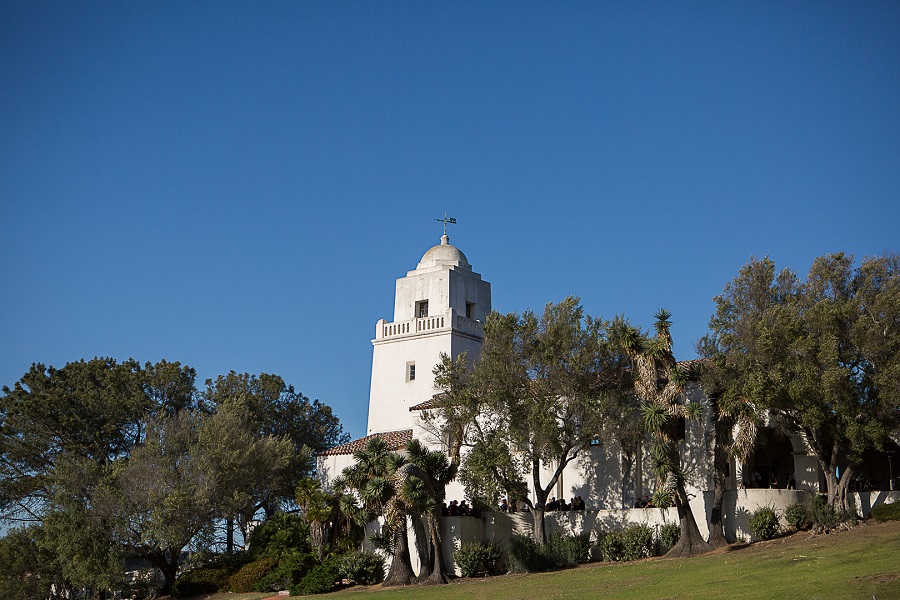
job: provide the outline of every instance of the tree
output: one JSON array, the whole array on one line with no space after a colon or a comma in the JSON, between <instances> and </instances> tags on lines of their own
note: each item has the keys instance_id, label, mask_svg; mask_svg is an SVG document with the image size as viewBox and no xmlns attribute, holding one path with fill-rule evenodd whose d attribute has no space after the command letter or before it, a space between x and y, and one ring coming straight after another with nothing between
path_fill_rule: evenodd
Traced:
<instances>
[{"instance_id":1,"label":"tree","mask_svg":"<svg viewBox=\"0 0 900 600\"><path fill-rule=\"evenodd\" d=\"M881 447L900 420L900 260L896 255L868 258L855 270L852 257L839 253L816 258L804 283L789 269L776 275L774 262L767 258L750 262L715 300L717 309L710 322L711 331L704 346L716 369L729 381L720 395L732 403L747 402L777 417L789 427L801 433L825 475L829 505L844 511L852 510L847 498L848 487L864 451Z\"/></svg>"},{"instance_id":2,"label":"tree","mask_svg":"<svg viewBox=\"0 0 900 600\"><path fill-rule=\"evenodd\" d=\"M442 506L446 496L446 487L455 477L457 466L449 461L443 452L430 450L417 439L412 439L407 446L408 460L420 471L410 474L403 483L402 492L412 507L416 517L423 520L425 525L425 533L431 544L427 562L420 561L421 568L418 581L430 584L447 584L447 575L444 559L442 535Z\"/></svg>"},{"instance_id":3,"label":"tree","mask_svg":"<svg viewBox=\"0 0 900 600\"><path fill-rule=\"evenodd\" d=\"M296 501L301 511L301 515L309 530L310 543L318 558L322 560L327 551L332 550L333 532L339 525L341 516L340 509L340 496L323 491L320 483L317 479L305 478L298 483L296 490Z\"/></svg>"},{"instance_id":4,"label":"tree","mask_svg":"<svg viewBox=\"0 0 900 600\"><path fill-rule=\"evenodd\" d=\"M35 598L60 598L69 587L61 572L62 570L55 553L44 547L45 533L41 526L32 524L26 527L21 527L10 530L0 540L0 597L9 600L31 600Z\"/></svg>"},{"instance_id":5,"label":"tree","mask_svg":"<svg viewBox=\"0 0 900 600\"><path fill-rule=\"evenodd\" d=\"M627 397L629 378L623 356L608 337L610 323L585 315L577 297L569 297L558 304L549 303L540 319L533 312L488 315L485 325L485 336L480 359L469 376L464 373L465 365L444 359L436 371L436 381L445 393L444 399L438 398L435 423L444 423L448 434L459 435L460 443L473 448L462 465L461 480L476 483L481 492L502 489L508 493L518 494L531 506L534 522L534 539L544 544L544 511L546 502L561 473L592 441L609 436L619 423ZM524 493L524 473L529 475L535 500L531 501ZM550 465L553 472L547 481L542 481L542 469ZM484 499L492 504L497 500L493 497Z\"/></svg>"},{"instance_id":6,"label":"tree","mask_svg":"<svg viewBox=\"0 0 900 600\"><path fill-rule=\"evenodd\" d=\"M342 511L363 524L383 515L386 520L378 542L393 554L390 570L384 582L385 586L408 585L414 578L411 562L407 529L407 518L411 510L409 500L400 495L401 489L413 468L402 455L389 450L383 440L377 437L369 440L365 448L354 453L354 464L344 469L341 476L334 483L335 489L344 494L341 503Z\"/></svg>"},{"instance_id":7,"label":"tree","mask_svg":"<svg viewBox=\"0 0 900 600\"><path fill-rule=\"evenodd\" d=\"M671 324L669 312L662 308L655 315L655 335L651 338L633 327L623 324L619 340L632 360L634 371L634 390L643 403L642 411L646 428L652 440L651 455L658 480L658 491L671 493L679 516L681 531L681 538L666 556L672 557L685 557L692 556L712 550L701 536L690 507L684 485L685 475L681 468L678 446L679 418L698 418L700 406L695 403L684 403L684 388L691 374L689 369L676 363L672 350Z\"/></svg>"},{"instance_id":8,"label":"tree","mask_svg":"<svg viewBox=\"0 0 900 600\"><path fill-rule=\"evenodd\" d=\"M110 491L115 496L100 504L108 506L107 512L98 507L91 513L94 519L109 519L114 525L113 531L128 556L145 557L164 574L165 582L161 594L170 593L177 572L181 551L198 532L215 520L227 514L247 496L261 491L289 465L293 449L289 441L271 436L257 437L245 407L228 403L212 414L184 410L149 422L146 442L134 451L129 460L120 464Z\"/></svg>"},{"instance_id":9,"label":"tree","mask_svg":"<svg viewBox=\"0 0 900 600\"><path fill-rule=\"evenodd\" d=\"M68 587L88 587L99 597L121 578L124 553L113 536L112 523L105 517L108 493L116 470L145 439L147 414L166 414L193 405L193 369L164 361L143 367L134 359L120 363L107 357L66 364L62 369L35 364L12 389L4 387L0 407L0 518L30 521L40 526L42 549L53 554Z\"/></svg>"},{"instance_id":10,"label":"tree","mask_svg":"<svg viewBox=\"0 0 900 600\"><path fill-rule=\"evenodd\" d=\"M130 359L120 364L108 357L70 363L60 369L35 363L12 389L4 385L0 408L0 517L40 521L54 481L54 472L61 457L79 457L98 464L106 464L127 454L142 438L141 420L153 407L153 400L148 394L140 364Z\"/></svg>"},{"instance_id":11,"label":"tree","mask_svg":"<svg viewBox=\"0 0 900 600\"><path fill-rule=\"evenodd\" d=\"M337 417L333 415L330 407L316 400L312 401L286 384L280 376L263 373L259 375L239 374L232 371L215 379L207 380L203 399L212 408L231 402L238 402L246 408L253 429L261 436L281 436L291 441L294 447L291 467L281 470L276 479L266 486L265 494L253 494L246 497L246 503L234 503L234 513L229 516L226 526L228 552L233 548L233 521L237 520L246 540L248 526L259 510L263 510L267 518L284 505L294 502L296 486L301 479L312 474L314 464L312 458L315 453L349 441Z\"/></svg>"}]
</instances>

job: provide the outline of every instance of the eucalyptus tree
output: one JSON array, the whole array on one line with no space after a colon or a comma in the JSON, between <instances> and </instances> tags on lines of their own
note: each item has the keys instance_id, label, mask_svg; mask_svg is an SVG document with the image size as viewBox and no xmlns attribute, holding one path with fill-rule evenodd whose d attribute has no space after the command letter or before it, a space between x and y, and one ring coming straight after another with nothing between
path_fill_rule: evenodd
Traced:
<instances>
[{"instance_id":1,"label":"eucalyptus tree","mask_svg":"<svg viewBox=\"0 0 900 600\"><path fill-rule=\"evenodd\" d=\"M649 337L636 328L624 323L618 337L620 342L632 361L634 372L634 390L643 403L641 409L646 428L651 438L650 453L658 480L657 496L670 493L678 512L681 531L680 539L667 555L671 557L693 556L712 549L702 537L690 507L684 485L685 474L681 466L678 444L679 418L695 419L700 416L701 407L698 403L686 402L684 392L691 373L690 367L677 364L672 351L671 314L663 308L655 314L654 337Z\"/></svg>"},{"instance_id":2,"label":"eucalyptus tree","mask_svg":"<svg viewBox=\"0 0 900 600\"><path fill-rule=\"evenodd\" d=\"M446 395L438 400L430 422L459 437L458 443L472 448L461 466L460 478L471 495L492 494L502 490L524 500L530 506L534 521L534 540L544 543L544 514L546 501L564 469L596 440L610 436L620 423L628 400L630 377L623 355L610 338L610 322L586 316L578 298L569 297L557 304L549 303L540 317L528 310L521 315L490 313L484 326L485 335L480 358L469 375L465 364L444 358L435 371L437 384ZM535 498L527 497L526 476ZM542 472L550 465L551 475L545 479ZM497 495L483 499L493 505Z\"/></svg>"},{"instance_id":3,"label":"eucalyptus tree","mask_svg":"<svg viewBox=\"0 0 900 600\"><path fill-rule=\"evenodd\" d=\"M867 258L855 269L852 257L839 253L816 258L804 282L790 269L776 274L774 262L767 258L750 262L715 300L717 309L711 320L706 352L718 369L729 376L721 396L732 402L746 401L774 415L802 435L825 476L829 504L838 510L851 511L847 496L849 484L865 450L881 447L897 430L900 414L900 260L896 254Z\"/></svg>"}]
</instances>

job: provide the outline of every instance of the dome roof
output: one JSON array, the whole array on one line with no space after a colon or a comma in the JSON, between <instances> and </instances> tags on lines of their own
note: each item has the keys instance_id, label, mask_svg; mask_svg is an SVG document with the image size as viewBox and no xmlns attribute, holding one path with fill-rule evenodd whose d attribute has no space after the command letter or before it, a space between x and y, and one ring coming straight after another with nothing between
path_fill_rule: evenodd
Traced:
<instances>
[{"instance_id":1,"label":"dome roof","mask_svg":"<svg viewBox=\"0 0 900 600\"><path fill-rule=\"evenodd\" d=\"M417 270L426 268L446 265L449 266L456 266L471 270L471 266L468 261L463 252L454 246L449 244L449 237L445 233L441 238L441 243L429 249L423 256L417 266Z\"/></svg>"}]
</instances>

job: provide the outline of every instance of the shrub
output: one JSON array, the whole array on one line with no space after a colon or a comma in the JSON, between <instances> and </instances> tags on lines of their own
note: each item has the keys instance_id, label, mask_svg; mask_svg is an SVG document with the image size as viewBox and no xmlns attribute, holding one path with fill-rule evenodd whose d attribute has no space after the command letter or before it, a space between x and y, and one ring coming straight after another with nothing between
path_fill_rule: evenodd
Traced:
<instances>
[{"instance_id":1,"label":"shrub","mask_svg":"<svg viewBox=\"0 0 900 600\"><path fill-rule=\"evenodd\" d=\"M827 532L834 528L844 520L841 517L828 502L825 495L817 495L813 500L811 512L811 520L817 532Z\"/></svg>"},{"instance_id":2,"label":"shrub","mask_svg":"<svg viewBox=\"0 0 900 600\"><path fill-rule=\"evenodd\" d=\"M650 498L655 508L667 508L674 505L674 495L670 491L664 490L656 490Z\"/></svg>"},{"instance_id":3,"label":"shrub","mask_svg":"<svg viewBox=\"0 0 900 600\"><path fill-rule=\"evenodd\" d=\"M497 566L502 555L502 547L497 542L487 542L482 545L482 562L488 572L493 572L497 570Z\"/></svg>"},{"instance_id":4,"label":"shrub","mask_svg":"<svg viewBox=\"0 0 900 600\"><path fill-rule=\"evenodd\" d=\"M806 505L802 503L796 503L788 506L785 510L785 519L790 526L797 530L807 529L811 524L810 512Z\"/></svg>"},{"instance_id":5,"label":"shrub","mask_svg":"<svg viewBox=\"0 0 900 600\"><path fill-rule=\"evenodd\" d=\"M510 539L510 543L508 551L508 564L510 572L517 573L546 571L553 568L554 564L547 546L542 546L536 543L530 536L513 535Z\"/></svg>"},{"instance_id":6,"label":"shrub","mask_svg":"<svg viewBox=\"0 0 900 600\"><path fill-rule=\"evenodd\" d=\"M383 557L373 552L363 551L353 551L343 556L340 566L340 575L352 582L364 585L372 585L381 582L384 578L384 561Z\"/></svg>"},{"instance_id":7,"label":"shrub","mask_svg":"<svg viewBox=\"0 0 900 600\"><path fill-rule=\"evenodd\" d=\"M298 551L307 552L311 550L308 527L300 515L285 513L277 513L253 530L250 536L250 552L256 558L263 556L272 556L279 558Z\"/></svg>"},{"instance_id":8,"label":"shrub","mask_svg":"<svg viewBox=\"0 0 900 600\"><path fill-rule=\"evenodd\" d=\"M300 582L290 588L290 595L306 595L326 593L332 590L335 584L340 578L340 572L341 556L335 555L325 559L322 563L312 568L303 578Z\"/></svg>"},{"instance_id":9,"label":"shrub","mask_svg":"<svg viewBox=\"0 0 900 600\"><path fill-rule=\"evenodd\" d=\"M550 541L550 549L554 563L559 567L570 568L588 562L590 555L591 543L588 535L556 535Z\"/></svg>"},{"instance_id":10,"label":"shrub","mask_svg":"<svg viewBox=\"0 0 900 600\"><path fill-rule=\"evenodd\" d=\"M479 568L482 564L482 544L478 542L463 542L460 546L454 553L454 561L460 570L462 577L472 577L478 572Z\"/></svg>"},{"instance_id":11,"label":"shrub","mask_svg":"<svg viewBox=\"0 0 900 600\"><path fill-rule=\"evenodd\" d=\"M671 548L675 546L681 537L681 531L680 526L676 523L668 523L659 528L659 541L661 545L667 548Z\"/></svg>"},{"instance_id":12,"label":"shrub","mask_svg":"<svg viewBox=\"0 0 900 600\"><path fill-rule=\"evenodd\" d=\"M895 502L890 504L880 504L873 507L870 513L873 518L879 523L889 521L900 521L900 502Z\"/></svg>"},{"instance_id":13,"label":"shrub","mask_svg":"<svg viewBox=\"0 0 900 600\"><path fill-rule=\"evenodd\" d=\"M232 592L244 593L256 591L255 587L258 581L277 566L277 560L270 557L264 557L260 559L249 563L242 567L228 579L228 590Z\"/></svg>"},{"instance_id":14,"label":"shrub","mask_svg":"<svg viewBox=\"0 0 900 600\"><path fill-rule=\"evenodd\" d=\"M649 526L640 524L634 524L625 528L621 533L623 547L622 560L626 561L630 561L652 556L654 547L654 532Z\"/></svg>"},{"instance_id":15,"label":"shrub","mask_svg":"<svg viewBox=\"0 0 900 600\"><path fill-rule=\"evenodd\" d=\"M608 562L621 561L624 553L624 544L621 532L614 531L602 532L599 537L597 545L603 560Z\"/></svg>"},{"instance_id":16,"label":"shrub","mask_svg":"<svg viewBox=\"0 0 900 600\"><path fill-rule=\"evenodd\" d=\"M750 531L758 540L767 540L773 538L778 533L779 527L779 521L778 516L774 508L770 506L762 506L755 510L749 519L748 526Z\"/></svg>"},{"instance_id":17,"label":"shrub","mask_svg":"<svg viewBox=\"0 0 900 600\"><path fill-rule=\"evenodd\" d=\"M297 552L286 556L279 560L277 566L256 582L255 591L264 592L285 590L300 582L317 563L314 555L307 553L301 553Z\"/></svg>"},{"instance_id":18,"label":"shrub","mask_svg":"<svg viewBox=\"0 0 900 600\"><path fill-rule=\"evenodd\" d=\"M229 578L235 571L234 567L221 566L206 566L193 569L183 574L175 580L173 592L175 596L182 597L216 593L225 589Z\"/></svg>"}]
</instances>

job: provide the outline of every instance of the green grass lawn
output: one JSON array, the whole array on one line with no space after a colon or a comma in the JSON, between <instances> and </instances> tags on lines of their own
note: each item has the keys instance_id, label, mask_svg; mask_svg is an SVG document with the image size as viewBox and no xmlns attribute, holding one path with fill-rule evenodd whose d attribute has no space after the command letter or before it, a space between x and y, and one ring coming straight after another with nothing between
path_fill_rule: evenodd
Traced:
<instances>
[{"instance_id":1,"label":"green grass lawn","mask_svg":"<svg viewBox=\"0 0 900 600\"><path fill-rule=\"evenodd\" d=\"M594 563L570 570L539 574L507 575L481 579L457 580L446 586L396 588L360 587L326 595L330 597L342 596L351 600L387 600L576 599L701 599L720 600L724 598L857 599L871 600L874 594L880 600L900 599L900 522L861 526L849 531L820 536L802 533L772 541L737 547L690 559L667 560L659 558L624 564Z\"/></svg>"},{"instance_id":2,"label":"green grass lawn","mask_svg":"<svg viewBox=\"0 0 900 600\"><path fill-rule=\"evenodd\" d=\"M900 523L894 522L823 536L812 536L807 533L695 558L674 560L656 559L627 564L592 564L576 569L551 573L501 576L480 580L466 580L447 586L352 592L354 600L370 596L381 600L400 599L468 600L493 598L538 600L595 598L623 600L685 598L719 600L723 598L856 598L870 600L875 593L879 599L900 599Z\"/></svg>"}]
</instances>

